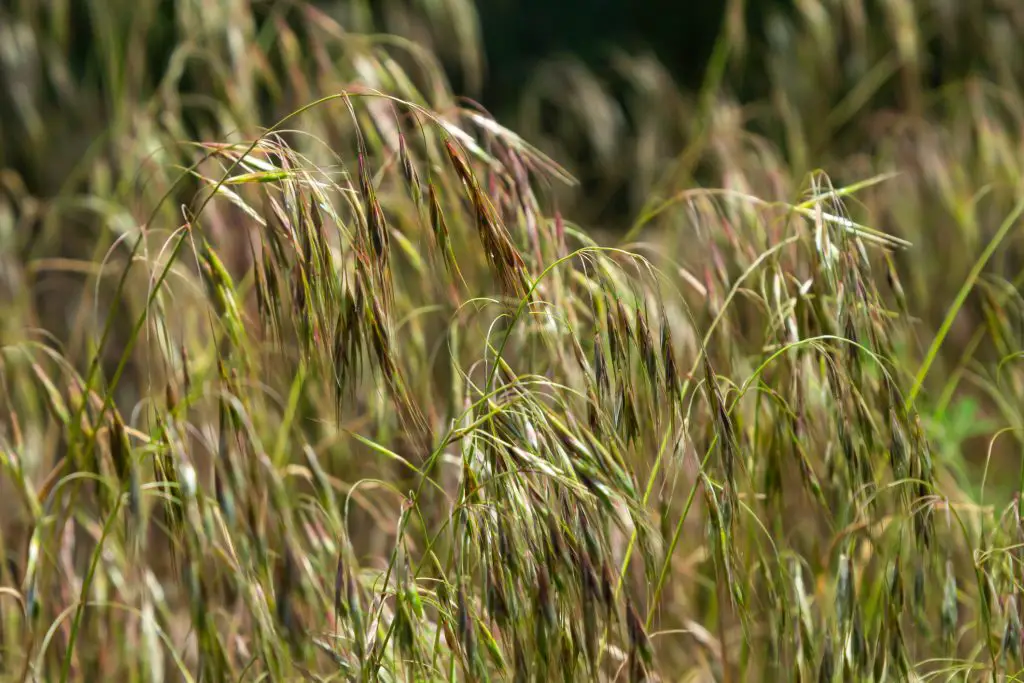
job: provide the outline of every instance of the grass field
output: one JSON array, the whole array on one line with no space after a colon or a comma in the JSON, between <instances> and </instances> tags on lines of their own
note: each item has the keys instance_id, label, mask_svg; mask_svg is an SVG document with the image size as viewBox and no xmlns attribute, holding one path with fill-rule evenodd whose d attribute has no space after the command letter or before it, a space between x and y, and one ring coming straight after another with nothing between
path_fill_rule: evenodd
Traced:
<instances>
[{"instance_id":1,"label":"grass field","mask_svg":"<svg viewBox=\"0 0 1024 683\"><path fill-rule=\"evenodd\" d=\"M612 54L613 83L569 57L543 65L523 88L520 109L498 120L451 90L446 74L457 69L469 86L486 78L472 2L393 2L382 26L368 3L10 1L0 11L0 583L0 678L21 681L545 680L724 681L1016 680L1021 673L1024 452L1024 58L1024 12L1016 1L802 0L767 22L763 47L749 42L741 2L732 2L702 89L687 93L647 54Z\"/></svg>"}]
</instances>

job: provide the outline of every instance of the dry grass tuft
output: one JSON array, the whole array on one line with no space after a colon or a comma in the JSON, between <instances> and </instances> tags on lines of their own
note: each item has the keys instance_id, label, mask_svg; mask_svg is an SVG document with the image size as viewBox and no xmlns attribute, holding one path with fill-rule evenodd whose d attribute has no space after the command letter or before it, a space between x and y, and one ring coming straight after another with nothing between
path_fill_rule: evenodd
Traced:
<instances>
[{"instance_id":1,"label":"dry grass tuft","mask_svg":"<svg viewBox=\"0 0 1024 683\"><path fill-rule=\"evenodd\" d=\"M631 136L588 121L609 188L626 181L636 217L615 244L563 217L586 213L564 200L573 176L517 134L453 98L430 51L304 4L229 3L201 15L137 0L135 13L84 5L16 3L0 22L25 48L2 64L27 73L14 122L23 171L0 174L0 427L0 675L19 680L783 680L1011 679L1021 671L1020 524L1024 333L1020 266L1021 82L1000 36L1022 24L1020 12L992 0L942 15L940 3L801 3L795 19L774 18L761 82L771 111L733 101L723 77L745 65L731 25L696 101L675 93L654 63L626 57L619 64L637 91ZM997 75L927 89L923 45L988 15L977 59ZM103 103L103 132L74 170L59 171L47 120L63 107ZM468 6L455 1L410 8L410 17L445 6L467 78L479 77ZM88 12L98 41L87 52L90 80L72 79L65 12ZM561 111L589 117L616 106L583 72L572 71L583 97ZM170 61L152 74L143 57L164 26Z\"/></svg>"}]
</instances>

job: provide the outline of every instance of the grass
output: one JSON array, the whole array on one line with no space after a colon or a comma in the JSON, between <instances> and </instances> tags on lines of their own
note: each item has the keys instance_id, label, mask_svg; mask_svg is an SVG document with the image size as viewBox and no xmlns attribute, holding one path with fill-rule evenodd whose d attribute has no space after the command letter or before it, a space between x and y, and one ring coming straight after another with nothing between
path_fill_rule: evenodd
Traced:
<instances>
[{"instance_id":1,"label":"grass","mask_svg":"<svg viewBox=\"0 0 1024 683\"><path fill-rule=\"evenodd\" d=\"M564 116L609 114L554 140L528 116L554 94L526 88L516 133L450 92L437 59L407 39L374 32L367 6L226 3L206 13L136 0L131 5L14 3L0 24L24 49L3 57L25 88L6 88L0 202L0 506L0 675L13 680L980 680L1014 680L1021 674L1022 394L1020 81L999 37L1022 21L1014 8L972 2L948 17L938 3L802 3L795 17L772 19L768 58L750 65L734 10L703 90L691 101L649 58L621 56L633 99L613 99L577 65L569 81L586 96L560 106ZM470 6L457 2L408 5L405 28L449 42L467 73L480 75ZM981 74L929 89L924 69L932 40L959 56L950 26L975 26L986 37L972 54ZM67 17L83 11L95 36L76 75ZM597 185L576 186L574 170L592 146ZM72 142L59 136L76 127L91 140L68 168ZM758 77L750 104L730 95L731 84ZM620 189L629 199L625 219L603 202ZM437 7L463 22L446 35ZM879 34L865 28L878 11L887 22ZM147 52L163 35L166 61Z\"/></svg>"}]
</instances>

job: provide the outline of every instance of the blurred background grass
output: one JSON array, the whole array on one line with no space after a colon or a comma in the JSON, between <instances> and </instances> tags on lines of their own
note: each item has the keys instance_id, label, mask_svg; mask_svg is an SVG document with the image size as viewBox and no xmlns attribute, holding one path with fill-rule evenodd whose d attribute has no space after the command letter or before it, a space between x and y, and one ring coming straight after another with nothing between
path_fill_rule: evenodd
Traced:
<instances>
[{"instance_id":1,"label":"blurred background grass","mask_svg":"<svg viewBox=\"0 0 1024 683\"><path fill-rule=\"evenodd\" d=\"M166 1L9 0L4 6L0 147L8 219L3 251L10 263L43 256L79 258L97 248L93 231L151 203L165 187L147 176L181 139L228 139L272 121L321 95L355 84L420 95L438 111L456 105L456 95L471 98L550 155L581 180L581 188L554 188L562 215L614 240L641 227L678 227L680 212L650 213L682 187L721 187L784 202L798 197L810 172L824 168L838 186L891 171L899 175L861 198L854 212L918 245L904 283L928 329L937 324L1020 183L1024 7L1013 0L734 0L681 6L659 0L634 5L623 1L526 2L453 0L360 2ZM1001 285L984 280L956 322L941 357L967 370L963 350L984 354L970 339L983 317L983 292ZM1022 265L1017 239L1000 248L993 271L1013 283ZM345 125L319 122L306 133L337 145ZM30 291L41 292L77 276L50 272ZM67 317L67 311L48 310L69 302L43 296L39 313ZM399 81L385 72L404 68Z\"/></svg>"},{"instance_id":2,"label":"blurred background grass","mask_svg":"<svg viewBox=\"0 0 1024 683\"><path fill-rule=\"evenodd\" d=\"M1005 509L1020 494L1024 379L1016 365L1024 344L1024 246L1019 230L999 231L1021 194L1024 164L1024 5L1016 0L729 0L705 2L395 0L332 2L249 0L4 0L0 13L0 343L44 341L83 376L96 357L106 378L127 369L112 398L124 413L156 399L154 373L180 374L183 362L147 344L133 350L135 314L144 311L153 273L134 272L125 288L115 277L135 255L117 247L135 235L139 225L155 226L140 260L156 263L169 232L207 182L180 174L196 160L194 140L241 143L317 98L346 90L376 89L460 120L480 106L577 177L578 185L537 180L537 192L552 215L598 242L641 252L680 280L704 326L723 310L725 293L779 241L781 225L755 214L766 204L790 207L823 191L821 171L839 188L878 178L844 200L847 217L914 244L889 254L888 301L909 324L887 342L904 387L924 383L916 405L948 488L973 504ZM362 144L383 168L398 139L392 108L370 101L352 119L336 107L313 108L279 138L309 163L343 176L338 158L355 159ZM785 314L765 323L770 293L764 283L722 318L723 348L709 350L725 371L748 372ZM10 380L4 406L21 414L28 477L41 487L61 440L44 417L46 401ZM256 260L238 235L246 205L223 203L206 212L206 231L231 273L240 280ZM5 500L11 577L23 577L34 520ZM688 599L669 597L716 623L717 596ZM410 355L426 358L436 330L426 326L410 336ZM708 655L666 655L681 671L707 658L728 659L720 645ZM396 449L409 445L393 424L374 437ZM362 538L365 554L384 557L391 548ZM426 396L434 389L425 372L411 393ZM798 288L808 272L795 266L786 287ZM352 429L384 419L378 405ZM98 314L114 304L123 312L109 320ZM100 329L110 323L110 342L97 345ZM694 350L697 324L680 346ZM988 472L984 502L979 481Z\"/></svg>"}]
</instances>

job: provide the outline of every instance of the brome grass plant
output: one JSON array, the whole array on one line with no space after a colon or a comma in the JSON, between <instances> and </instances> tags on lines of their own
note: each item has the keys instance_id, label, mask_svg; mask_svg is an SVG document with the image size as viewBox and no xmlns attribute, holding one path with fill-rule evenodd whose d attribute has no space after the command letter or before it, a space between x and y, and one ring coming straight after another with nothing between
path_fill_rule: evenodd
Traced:
<instances>
[{"instance_id":1,"label":"brome grass plant","mask_svg":"<svg viewBox=\"0 0 1024 683\"><path fill-rule=\"evenodd\" d=\"M407 39L374 33L369 3L331 10L309 4L224 2L208 10L136 0L130 5L17 3L2 10L3 32L20 47L2 57L22 88L5 88L0 226L0 506L0 675L9 680L738 681L1015 680L1022 668L1020 608L1022 353L1020 94L1011 65L998 87L977 77L935 93L925 87L915 29L932 31L935 3L889 3L889 37L865 32L868 3L798 3L805 22L774 24L767 91L777 113L757 116L722 87L741 34L732 18L699 97L665 96L633 135L605 148L609 187L629 178L637 210L615 237L573 219L574 173L475 105L453 96L433 52ZM471 8L454 2L410 5L403 25L437 33L471 81L478 76ZM48 117L96 103L98 132L69 170ZM823 58L808 79L831 87L812 91L772 70L833 48L828 25L854 44L847 72ZM87 17L98 40L86 48L83 74L74 74L70 17ZM655 99L670 86L651 61L623 60ZM599 99L589 113L616 106L578 69L572 81ZM846 76L860 84L838 103L829 103Z\"/></svg>"}]
</instances>

